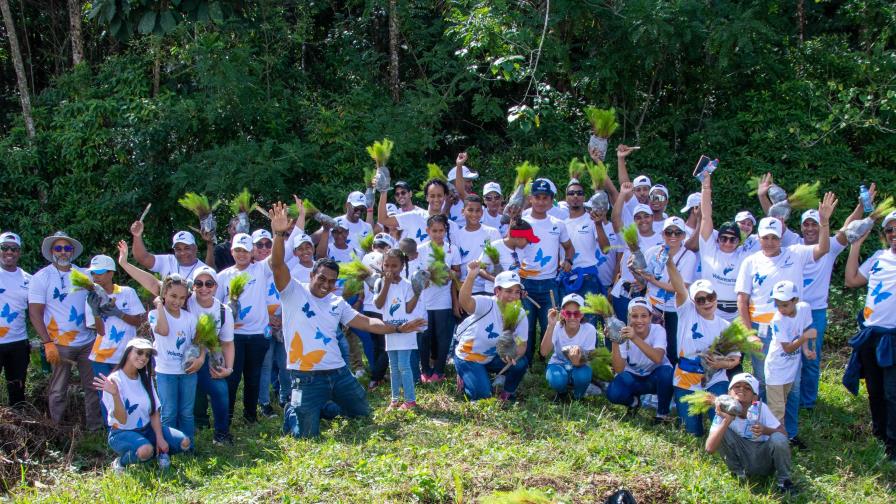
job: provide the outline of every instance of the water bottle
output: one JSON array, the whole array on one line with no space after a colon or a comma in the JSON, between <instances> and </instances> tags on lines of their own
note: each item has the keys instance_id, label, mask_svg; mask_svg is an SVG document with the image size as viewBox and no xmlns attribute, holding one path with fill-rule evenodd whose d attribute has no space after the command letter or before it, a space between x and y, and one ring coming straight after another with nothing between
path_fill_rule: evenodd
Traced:
<instances>
[{"instance_id":1,"label":"water bottle","mask_svg":"<svg viewBox=\"0 0 896 504\"><path fill-rule=\"evenodd\" d=\"M760 417L759 411L760 403L757 401L752 403L746 414L746 418L747 432L749 432L752 437L756 438L755 434L752 433L752 429L753 425L759 423Z\"/></svg>"},{"instance_id":2,"label":"water bottle","mask_svg":"<svg viewBox=\"0 0 896 504\"><path fill-rule=\"evenodd\" d=\"M872 202L870 193L864 184L860 186L860 198L862 202L863 208L865 213L869 213L873 211L874 207Z\"/></svg>"},{"instance_id":3,"label":"water bottle","mask_svg":"<svg viewBox=\"0 0 896 504\"><path fill-rule=\"evenodd\" d=\"M169 455L166 453L161 453L158 457L158 462L159 468L163 471L167 471L170 467L171 463Z\"/></svg>"},{"instance_id":4,"label":"water bottle","mask_svg":"<svg viewBox=\"0 0 896 504\"><path fill-rule=\"evenodd\" d=\"M669 258L669 246L664 245L660 251L656 258L656 262L654 265L654 269L653 273L655 277L660 278L662 275Z\"/></svg>"},{"instance_id":5,"label":"water bottle","mask_svg":"<svg viewBox=\"0 0 896 504\"><path fill-rule=\"evenodd\" d=\"M704 167L702 171L695 176L701 184L705 180L706 175L711 174L718 168L719 159L713 159L708 162Z\"/></svg>"}]
</instances>

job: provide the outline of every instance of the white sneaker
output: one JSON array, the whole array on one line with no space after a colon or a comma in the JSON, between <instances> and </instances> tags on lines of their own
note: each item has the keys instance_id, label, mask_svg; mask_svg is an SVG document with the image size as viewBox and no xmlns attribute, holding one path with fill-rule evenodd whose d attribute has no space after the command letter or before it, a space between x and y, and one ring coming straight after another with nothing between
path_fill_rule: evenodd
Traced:
<instances>
[{"instance_id":1,"label":"white sneaker","mask_svg":"<svg viewBox=\"0 0 896 504\"><path fill-rule=\"evenodd\" d=\"M117 457L112 461L111 467L112 471L117 474L121 474L125 471L125 467L121 464L120 459L121 458Z\"/></svg>"},{"instance_id":2,"label":"white sneaker","mask_svg":"<svg viewBox=\"0 0 896 504\"><path fill-rule=\"evenodd\" d=\"M493 388L503 387L507 378L503 375L499 375L494 378L494 379L492 383Z\"/></svg>"},{"instance_id":3,"label":"white sneaker","mask_svg":"<svg viewBox=\"0 0 896 504\"><path fill-rule=\"evenodd\" d=\"M366 372L364 369L357 369L353 374L355 378L360 380L362 378L365 376Z\"/></svg>"},{"instance_id":4,"label":"white sneaker","mask_svg":"<svg viewBox=\"0 0 896 504\"><path fill-rule=\"evenodd\" d=\"M584 396L587 397L594 397L602 395L603 391L600 387L592 383L591 382L586 390Z\"/></svg>"}]
</instances>

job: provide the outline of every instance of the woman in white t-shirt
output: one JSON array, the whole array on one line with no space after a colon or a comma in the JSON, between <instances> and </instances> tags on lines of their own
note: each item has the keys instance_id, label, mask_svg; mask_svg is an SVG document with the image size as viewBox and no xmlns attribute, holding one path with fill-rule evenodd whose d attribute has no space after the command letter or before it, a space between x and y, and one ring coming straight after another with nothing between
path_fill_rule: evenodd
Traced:
<instances>
[{"instance_id":1,"label":"woman in white t-shirt","mask_svg":"<svg viewBox=\"0 0 896 504\"><path fill-rule=\"evenodd\" d=\"M164 468L168 462L167 456L191 449L191 440L182 431L161 424L160 415L160 400L152 380L152 356L157 353L150 341L138 337L130 340L118 364L109 376L101 374L94 379L94 386L102 392L102 400L108 412L107 422L111 426L108 439L110 447L118 456L112 463L112 469L119 473L127 465L139 462L145 462L159 455L159 463Z\"/></svg>"},{"instance_id":2,"label":"woman in white t-shirt","mask_svg":"<svg viewBox=\"0 0 896 504\"><path fill-rule=\"evenodd\" d=\"M457 289L454 280L450 279L442 286L431 284L424 289L422 296L423 305L427 312L427 330L421 333L419 340L421 379L424 383L444 381L446 362L455 325L455 308L459 306L457 302ZM430 240L418 247L418 253L423 263L424 268L428 268L433 260L433 244L441 247L445 253L445 262L454 277L459 275L460 258L456 248L450 241L448 219L443 215L433 215L427 221L427 230Z\"/></svg>"},{"instance_id":3,"label":"woman in white t-shirt","mask_svg":"<svg viewBox=\"0 0 896 504\"><path fill-rule=\"evenodd\" d=\"M667 337L662 326L652 323L652 306L646 298L638 297L631 300L628 307L628 325L620 331L624 339L621 343L613 342L611 350L613 371L617 374L607 389L606 396L610 402L627 406L632 413L641 406L640 396L646 394L657 394L656 422L668 421L673 390L672 383L672 368L666 355Z\"/></svg>"},{"instance_id":4,"label":"woman in white t-shirt","mask_svg":"<svg viewBox=\"0 0 896 504\"><path fill-rule=\"evenodd\" d=\"M591 324L583 321L583 314L581 310L585 300L577 294L568 294L562 299L560 311L554 308L549 311L547 328L541 342L540 352L543 357L551 356L546 368L546 377L548 384L557 394L559 398L567 395L569 386L573 387L573 396L577 399L581 399L591 382L592 372L587 355L595 349L596 339L596 328Z\"/></svg>"}]
</instances>

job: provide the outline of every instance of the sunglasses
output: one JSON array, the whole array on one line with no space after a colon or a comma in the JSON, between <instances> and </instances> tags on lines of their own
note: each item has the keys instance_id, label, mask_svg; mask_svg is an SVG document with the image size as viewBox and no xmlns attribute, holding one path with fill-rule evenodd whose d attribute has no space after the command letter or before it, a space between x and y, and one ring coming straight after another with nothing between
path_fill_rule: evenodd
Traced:
<instances>
[{"instance_id":1,"label":"sunglasses","mask_svg":"<svg viewBox=\"0 0 896 504\"><path fill-rule=\"evenodd\" d=\"M134 350L134 352L137 356L142 357L147 357L151 356L152 352L151 350L145 349L138 349Z\"/></svg>"},{"instance_id":2,"label":"sunglasses","mask_svg":"<svg viewBox=\"0 0 896 504\"><path fill-rule=\"evenodd\" d=\"M53 251L58 252L72 252L74 249L74 247L70 245L57 245L53 247Z\"/></svg>"},{"instance_id":3,"label":"sunglasses","mask_svg":"<svg viewBox=\"0 0 896 504\"><path fill-rule=\"evenodd\" d=\"M695 297L693 301L697 304L703 304L715 302L717 298L717 294L708 294L704 296Z\"/></svg>"},{"instance_id":4,"label":"sunglasses","mask_svg":"<svg viewBox=\"0 0 896 504\"><path fill-rule=\"evenodd\" d=\"M566 192L567 197L568 196L584 196L584 194L585 194L583 190L571 190Z\"/></svg>"},{"instance_id":5,"label":"sunglasses","mask_svg":"<svg viewBox=\"0 0 896 504\"><path fill-rule=\"evenodd\" d=\"M21 249L17 246L7 245L0 245L0 251L7 252L11 251L16 252L17 252Z\"/></svg>"},{"instance_id":6,"label":"sunglasses","mask_svg":"<svg viewBox=\"0 0 896 504\"><path fill-rule=\"evenodd\" d=\"M719 243L737 243L739 242L739 238L732 236L724 235L720 235L718 239Z\"/></svg>"},{"instance_id":7,"label":"sunglasses","mask_svg":"<svg viewBox=\"0 0 896 504\"><path fill-rule=\"evenodd\" d=\"M193 285L195 286L193 287L200 287L213 288L217 286L216 282L212 280L207 280L209 281L195 281Z\"/></svg>"},{"instance_id":8,"label":"sunglasses","mask_svg":"<svg viewBox=\"0 0 896 504\"><path fill-rule=\"evenodd\" d=\"M896 227L888 227L883 230L885 234L889 234L896 233Z\"/></svg>"},{"instance_id":9,"label":"sunglasses","mask_svg":"<svg viewBox=\"0 0 896 504\"><path fill-rule=\"evenodd\" d=\"M662 194L654 194L649 196L649 200L651 201L658 202L663 202L667 201L668 197Z\"/></svg>"},{"instance_id":10,"label":"sunglasses","mask_svg":"<svg viewBox=\"0 0 896 504\"><path fill-rule=\"evenodd\" d=\"M501 200L501 196L485 196L485 200L488 201L499 201Z\"/></svg>"},{"instance_id":11,"label":"sunglasses","mask_svg":"<svg viewBox=\"0 0 896 504\"><path fill-rule=\"evenodd\" d=\"M562 316L567 319L579 319L583 317L583 315L581 311L577 310L572 311L570 310L562 310L561 313Z\"/></svg>"},{"instance_id":12,"label":"sunglasses","mask_svg":"<svg viewBox=\"0 0 896 504\"><path fill-rule=\"evenodd\" d=\"M664 233L665 236L674 237L679 237L685 235L684 231L678 230L665 230Z\"/></svg>"},{"instance_id":13,"label":"sunglasses","mask_svg":"<svg viewBox=\"0 0 896 504\"><path fill-rule=\"evenodd\" d=\"M255 248L265 249L272 248L272 242L270 241L264 240L266 241L260 241L254 244Z\"/></svg>"},{"instance_id":14,"label":"sunglasses","mask_svg":"<svg viewBox=\"0 0 896 504\"><path fill-rule=\"evenodd\" d=\"M399 191L397 190L393 193L397 196L401 196L405 195L409 193L408 191Z\"/></svg>"}]
</instances>

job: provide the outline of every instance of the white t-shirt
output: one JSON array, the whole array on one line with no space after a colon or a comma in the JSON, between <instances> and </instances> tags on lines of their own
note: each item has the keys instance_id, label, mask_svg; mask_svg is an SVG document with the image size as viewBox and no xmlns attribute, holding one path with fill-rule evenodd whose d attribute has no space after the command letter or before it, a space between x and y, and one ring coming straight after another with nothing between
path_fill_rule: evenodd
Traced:
<instances>
[{"instance_id":1,"label":"white t-shirt","mask_svg":"<svg viewBox=\"0 0 896 504\"><path fill-rule=\"evenodd\" d=\"M183 369L182 360L184 355L194 344L197 318L193 314L185 310L180 310L179 317L175 317L169 312L165 313L169 328L168 335L164 336L158 334L155 329L158 321L158 311L154 309L149 312L148 320L153 333L154 340L153 345L157 352L155 371L159 373L178 375L185 374Z\"/></svg>"},{"instance_id":2,"label":"white t-shirt","mask_svg":"<svg viewBox=\"0 0 896 504\"><path fill-rule=\"evenodd\" d=\"M410 282L402 278L397 284L390 284L385 304L382 309L376 310L381 313L384 323L399 326L411 320L424 317L422 310L416 309L408 313L406 304L413 298L414 294ZM385 335L385 347L387 351L394 350L412 350L417 349L417 333L390 333Z\"/></svg>"},{"instance_id":3,"label":"white t-shirt","mask_svg":"<svg viewBox=\"0 0 896 504\"><path fill-rule=\"evenodd\" d=\"M129 341L136 336L136 327L115 316L110 316L103 319L103 323L105 330L105 335L97 334L89 359L95 362L115 364L119 362ZM145 313L145 309L136 292L132 287L115 285L110 296L116 306L127 315L139 315ZM88 326L93 327L95 323L95 315L89 305L85 301L85 316Z\"/></svg>"},{"instance_id":4,"label":"white t-shirt","mask_svg":"<svg viewBox=\"0 0 896 504\"><path fill-rule=\"evenodd\" d=\"M481 224L494 228L498 230L501 237L506 236L509 228L509 224L501 224L502 212L493 217L489 213L487 209L483 208L483 215L481 220Z\"/></svg>"},{"instance_id":5,"label":"white t-shirt","mask_svg":"<svg viewBox=\"0 0 896 504\"><path fill-rule=\"evenodd\" d=\"M499 256L500 271L519 271L521 264L523 250L512 250L505 244L503 239L492 241L492 245L497 249ZM491 293L494 289L494 282L485 280L480 277L474 285L474 292L486 292ZM483 247L483 251L478 260L483 263L483 266L492 266L492 261L485 253Z\"/></svg>"},{"instance_id":6,"label":"white t-shirt","mask_svg":"<svg viewBox=\"0 0 896 504\"><path fill-rule=\"evenodd\" d=\"M671 365L665 353L667 345L666 332L664 328L657 324L651 324L649 334L644 340L647 345L653 348L658 348L664 351L661 363L656 363L647 357L635 344L628 340L619 345L620 355L627 362L624 370L639 376L645 376L649 375L657 368L663 365Z\"/></svg>"},{"instance_id":7,"label":"white t-shirt","mask_svg":"<svg viewBox=\"0 0 896 504\"><path fill-rule=\"evenodd\" d=\"M493 296L474 296L476 306L474 313L461 322L455 332L457 343L455 350L455 356L466 361L487 364L497 355L496 345L498 336L503 332L504 323L497 302ZM517 325L514 331L514 335L518 343L525 343L528 339L528 322L525 310L521 310Z\"/></svg>"},{"instance_id":8,"label":"white t-shirt","mask_svg":"<svg viewBox=\"0 0 896 504\"><path fill-rule=\"evenodd\" d=\"M212 306L208 308L202 307L196 299L195 295L191 295L188 299L187 304L188 309L198 320L200 316L207 313L212 316L218 329L219 342L232 342L234 339L234 323L233 314L229 306L214 298ZM224 320L221 319L221 309L223 306Z\"/></svg>"},{"instance_id":9,"label":"white t-shirt","mask_svg":"<svg viewBox=\"0 0 896 504\"><path fill-rule=\"evenodd\" d=\"M452 309L452 302L451 293L452 283L449 279L443 286L437 286L431 283L422 293L420 302L422 302L425 309L429 310ZM460 259L456 247L446 241L444 245L445 257L445 263L449 268L460 265ZM428 241L418 247L418 257L421 261L423 269L428 268L433 262L431 242Z\"/></svg>"},{"instance_id":10,"label":"white t-shirt","mask_svg":"<svg viewBox=\"0 0 896 504\"><path fill-rule=\"evenodd\" d=\"M624 242L621 235L618 236L622 253L620 260L620 277L612 289L611 294L616 297L627 297L628 293L623 291L622 284L626 282L634 282L634 276L628 267L628 262L631 252L628 247ZM664 244L662 233L656 233L646 237L638 234L639 247L647 259L646 251L652 247Z\"/></svg>"},{"instance_id":11,"label":"white t-shirt","mask_svg":"<svg viewBox=\"0 0 896 504\"><path fill-rule=\"evenodd\" d=\"M572 260L573 268L582 268L597 265L597 252L599 249L597 241L597 234L594 222L587 212L576 218L570 218L565 221L568 236L571 241L576 252Z\"/></svg>"},{"instance_id":12,"label":"white t-shirt","mask_svg":"<svg viewBox=\"0 0 896 504\"><path fill-rule=\"evenodd\" d=\"M198 259L194 264L187 266L183 266L178 263L175 255L171 254L161 254L153 256L155 260L153 267L150 270L160 275L162 279L174 273L178 273L182 277L186 279L192 278L192 274L195 269L207 266L204 262Z\"/></svg>"},{"instance_id":13,"label":"white t-shirt","mask_svg":"<svg viewBox=\"0 0 896 504\"><path fill-rule=\"evenodd\" d=\"M546 213L546 214L559 220L563 221L569 218L569 213L564 201L561 201L560 204L554 204ZM531 216L532 212L532 208L527 208L523 211L522 216L528 220L527 218Z\"/></svg>"},{"instance_id":14,"label":"white t-shirt","mask_svg":"<svg viewBox=\"0 0 896 504\"><path fill-rule=\"evenodd\" d=\"M575 345L580 347L583 352L589 352L594 350L597 336L595 327L591 323L583 322L576 334L570 337L561 325L557 323L552 334L552 340L554 348L553 353L548 364L559 364L563 365L571 363L562 352L562 347Z\"/></svg>"},{"instance_id":15,"label":"white t-shirt","mask_svg":"<svg viewBox=\"0 0 896 504\"><path fill-rule=\"evenodd\" d=\"M454 222L459 225L462 225L464 221L462 213L464 205L464 201L458 201L453 204L449 210L449 217L450 221Z\"/></svg>"},{"instance_id":16,"label":"white t-shirt","mask_svg":"<svg viewBox=\"0 0 896 504\"><path fill-rule=\"evenodd\" d=\"M803 275L806 265L813 262L813 246L795 245L787 247L782 247L780 253L773 257L766 257L761 250L746 257L741 266L735 286L736 292L750 294L750 310L753 324L768 325L777 310L771 297L771 292L775 284L783 280L791 281L797 288L798 296L802 298Z\"/></svg>"},{"instance_id":17,"label":"white t-shirt","mask_svg":"<svg viewBox=\"0 0 896 504\"><path fill-rule=\"evenodd\" d=\"M2 308L0 312L0 345L27 339L26 325L28 302L28 292L31 275L18 267L13 273L0 268L0 304Z\"/></svg>"},{"instance_id":18,"label":"white t-shirt","mask_svg":"<svg viewBox=\"0 0 896 504\"><path fill-rule=\"evenodd\" d=\"M475 231L467 231L465 227L461 228L458 232L456 237L452 237L452 242L457 248L460 260L461 268L460 281L466 280L467 272L466 264L481 257L485 243L494 241L500 239L500 235L496 229L481 225L479 229ZM476 286L481 286L486 282L479 277L474 284L474 293L479 291Z\"/></svg>"},{"instance_id":19,"label":"white t-shirt","mask_svg":"<svg viewBox=\"0 0 896 504\"><path fill-rule=\"evenodd\" d=\"M416 208L413 210L397 214L393 217L398 221L399 227L402 231L402 238L409 237L414 239L419 245L429 240L426 223L430 215L428 211L420 208ZM445 241L453 241L459 228L456 222L449 220L449 233Z\"/></svg>"},{"instance_id":20,"label":"white t-shirt","mask_svg":"<svg viewBox=\"0 0 896 504\"><path fill-rule=\"evenodd\" d=\"M283 309L283 329L284 343L287 353L287 368L302 371L338 369L346 365L341 355L337 340L337 332L340 324L346 325L359 314L342 298L331 293L322 298L315 297L309 290L308 286L291 279L288 285L280 292Z\"/></svg>"},{"instance_id":21,"label":"white t-shirt","mask_svg":"<svg viewBox=\"0 0 896 504\"><path fill-rule=\"evenodd\" d=\"M697 256L691 251L686 249L682 246L674 255L672 259L676 265L686 285L692 284L695 279L696 275ZM648 297L654 308L666 312L671 312L675 311L675 292L670 290L662 289L651 283L648 283ZM652 259L658 257L664 245L658 245L644 251L645 259L650 267ZM661 275L657 279L664 282L669 282L668 268L664 263Z\"/></svg>"},{"instance_id":22,"label":"white t-shirt","mask_svg":"<svg viewBox=\"0 0 896 504\"><path fill-rule=\"evenodd\" d=\"M610 248L605 252L601 250L598 245L595 250L595 258L598 269L598 276L602 285L609 289L612 285L619 251L626 247L615 231L611 222L605 222L602 226L610 244Z\"/></svg>"},{"instance_id":23,"label":"white t-shirt","mask_svg":"<svg viewBox=\"0 0 896 504\"><path fill-rule=\"evenodd\" d=\"M83 289L72 290L72 285L70 279L70 272L60 272L52 264L43 268L33 275L29 284L28 297L28 303L45 304L43 320L52 341L61 346L82 346L93 342L94 334L87 329L84 308L86 301L87 291ZM72 266L84 274L90 276L86 270Z\"/></svg>"},{"instance_id":24,"label":"white t-shirt","mask_svg":"<svg viewBox=\"0 0 896 504\"><path fill-rule=\"evenodd\" d=\"M735 286L739 270L743 261L749 253L741 246L737 247L733 252L725 253L719 248L717 232L713 232L709 240L704 240L702 236L699 237L700 277L711 282L719 300L732 302L737 300Z\"/></svg>"},{"instance_id":25,"label":"white t-shirt","mask_svg":"<svg viewBox=\"0 0 896 504\"><path fill-rule=\"evenodd\" d=\"M552 279L556 278L558 269L561 244L570 241L566 226L563 221L548 214L545 218L539 219L529 216L523 218L532 226L534 234L540 239L539 243L531 243L526 247L525 256L523 265L519 274L524 278L538 280Z\"/></svg>"},{"instance_id":26,"label":"white t-shirt","mask_svg":"<svg viewBox=\"0 0 896 504\"><path fill-rule=\"evenodd\" d=\"M375 305L375 295L367 282L363 282L362 288L364 297L363 300L363 310L366 312L378 312L378 311ZM380 252L374 251L365 255L362 260L365 265L372 261L382 270L383 255Z\"/></svg>"},{"instance_id":27,"label":"white t-shirt","mask_svg":"<svg viewBox=\"0 0 896 504\"><path fill-rule=\"evenodd\" d=\"M864 309L865 325L889 328L896 327L896 296L893 295L896 290L896 255L888 248L876 252L860 266L859 273L868 280L868 286Z\"/></svg>"},{"instance_id":28,"label":"white t-shirt","mask_svg":"<svg viewBox=\"0 0 896 504\"><path fill-rule=\"evenodd\" d=\"M835 237L830 237L830 250L823 256L814 262L807 263L803 272L803 293L801 300L807 302L813 310L827 308L831 277L837 257L842 251L846 249L846 245L842 245ZM801 238L800 244L804 244Z\"/></svg>"},{"instance_id":29,"label":"white t-shirt","mask_svg":"<svg viewBox=\"0 0 896 504\"><path fill-rule=\"evenodd\" d=\"M310 275L313 265L308 267L304 266L298 260L294 264L289 266L290 272L291 277L302 283L308 283L310 280Z\"/></svg>"},{"instance_id":30,"label":"white t-shirt","mask_svg":"<svg viewBox=\"0 0 896 504\"><path fill-rule=\"evenodd\" d=\"M684 304L678 307L678 324L677 345L679 358L699 360L700 354L704 353L719 336L730 324L716 313L712 320L708 320L699 315L693 302L687 299ZM688 372L682 369L678 364L673 373L673 385L686 390L702 390L701 381L704 374ZM717 370L707 381L706 388L728 379L725 370Z\"/></svg>"},{"instance_id":31,"label":"white t-shirt","mask_svg":"<svg viewBox=\"0 0 896 504\"><path fill-rule=\"evenodd\" d=\"M748 418L756 418L759 424L770 429L777 429L781 424L766 403L757 400L748 410ZM728 428L745 439L756 442L764 442L768 440L770 436L763 434L754 438L752 431L752 427L757 421L745 418L735 417ZM716 415L713 420L709 432L713 432L721 428L724 420L720 415Z\"/></svg>"},{"instance_id":32,"label":"white t-shirt","mask_svg":"<svg viewBox=\"0 0 896 504\"><path fill-rule=\"evenodd\" d=\"M217 276L218 288L215 296L221 301L227 303L229 299L230 283L233 278L243 273L249 275L249 280L243 292L239 297L240 307L240 314L234 314L235 321L234 330L235 334L256 335L263 334L269 323L267 307L267 294L272 276L268 260L260 262L251 263L242 271L235 265L219 272Z\"/></svg>"},{"instance_id":33,"label":"white t-shirt","mask_svg":"<svg viewBox=\"0 0 896 504\"><path fill-rule=\"evenodd\" d=\"M782 347L782 343L789 343L799 338L812 324L811 308L808 303L802 301L796 304L796 314L792 317L787 317L776 311L770 325L771 339L768 353L765 360L765 379L767 385L782 385L793 383L800 371L801 359L801 347L790 353L785 352Z\"/></svg>"},{"instance_id":34,"label":"white t-shirt","mask_svg":"<svg viewBox=\"0 0 896 504\"><path fill-rule=\"evenodd\" d=\"M127 413L127 421L120 425L114 415L115 403L113 396L107 392L102 392L102 400L108 412L107 417L107 423L112 429L127 430L141 429L149 425L152 412L150 409L152 405L150 398L139 377L131 379L121 370L115 370L106 378L115 383L119 391L119 396ZM154 398L157 412L160 408L161 403L152 380L151 390Z\"/></svg>"},{"instance_id":35,"label":"white t-shirt","mask_svg":"<svg viewBox=\"0 0 896 504\"><path fill-rule=\"evenodd\" d=\"M364 237L372 233L372 226L364 220L359 219L357 222L353 223L344 215L337 218L343 219L348 229L348 236L346 242L349 247L355 249L358 256L359 257L363 256L363 251L360 244ZM332 234L330 234L329 242L332 246L333 241Z\"/></svg>"}]
</instances>

